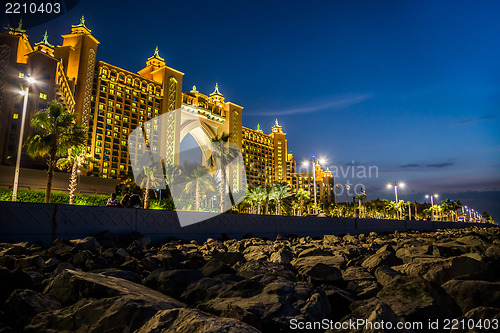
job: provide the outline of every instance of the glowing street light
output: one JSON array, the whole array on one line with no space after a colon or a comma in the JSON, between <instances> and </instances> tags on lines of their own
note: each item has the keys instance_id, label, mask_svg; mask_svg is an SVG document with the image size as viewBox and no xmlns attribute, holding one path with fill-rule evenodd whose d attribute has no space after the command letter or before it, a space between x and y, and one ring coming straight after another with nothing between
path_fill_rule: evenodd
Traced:
<instances>
[{"instance_id":1,"label":"glowing street light","mask_svg":"<svg viewBox=\"0 0 500 333\"><path fill-rule=\"evenodd\" d=\"M434 204L433 202L433 198L436 197L437 199L438 195L439 194L429 194L424 196L427 198L429 198L430 196L431 202L431 206L433 209ZM434 211L432 208L432 218L434 221Z\"/></svg>"},{"instance_id":2,"label":"glowing street light","mask_svg":"<svg viewBox=\"0 0 500 333\"><path fill-rule=\"evenodd\" d=\"M318 214L317 207L317 198L316 179L316 167L327 162L324 158L320 158L317 162L315 157L313 154L312 158L312 161L307 161L307 160L303 162L303 166L308 166L310 162L311 164L312 162L313 170L313 178L314 198L314 212L316 216Z\"/></svg>"},{"instance_id":3,"label":"glowing street light","mask_svg":"<svg viewBox=\"0 0 500 333\"><path fill-rule=\"evenodd\" d=\"M387 184L387 187L390 188L393 186L394 186L395 194L396 205L399 201L398 200L398 195L397 188L398 186L403 187L406 185L403 183L393 182L395 183L391 183Z\"/></svg>"},{"instance_id":4,"label":"glowing street light","mask_svg":"<svg viewBox=\"0 0 500 333\"><path fill-rule=\"evenodd\" d=\"M14 179L13 190L12 201L17 201L17 195L19 179L20 165L22 149L23 140L25 123L26 114L29 91L30 85L36 83L35 79L29 76L25 79L28 83L23 91L18 92L24 96L23 105L23 110L22 114L20 130L17 153Z\"/></svg>"}]
</instances>

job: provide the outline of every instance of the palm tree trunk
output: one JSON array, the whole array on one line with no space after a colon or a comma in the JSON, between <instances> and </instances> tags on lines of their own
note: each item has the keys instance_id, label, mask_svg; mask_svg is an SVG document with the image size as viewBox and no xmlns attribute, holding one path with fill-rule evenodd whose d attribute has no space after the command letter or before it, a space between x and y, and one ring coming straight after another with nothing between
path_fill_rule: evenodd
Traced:
<instances>
[{"instance_id":1,"label":"palm tree trunk","mask_svg":"<svg viewBox=\"0 0 500 333\"><path fill-rule=\"evenodd\" d=\"M76 161L74 164L73 162L72 170L70 178L69 193L69 204L72 205L74 204L76 191L77 185L77 178L78 164Z\"/></svg>"},{"instance_id":2,"label":"palm tree trunk","mask_svg":"<svg viewBox=\"0 0 500 333\"><path fill-rule=\"evenodd\" d=\"M51 199L51 193L52 185L54 174L56 162L56 159L57 147L52 147L50 150L50 155L47 165L48 163L47 178L47 183L45 197L45 203L50 203Z\"/></svg>"},{"instance_id":3,"label":"palm tree trunk","mask_svg":"<svg viewBox=\"0 0 500 333\"><path fill-rule=\"evenodd\" d=\"M225 212L224 211L224 201L225 183L225 172L224 168L221 168L221 172L220 193L220 205L221 213Z\"/></svg>"},{"instance_id":4,"label":"palm tree trunk","mask_svg":"<svg viewBox=\"0 0 500 333\"><path fill-rule=\"evenodd\" d=\"M196 203L196 210L199 211L200 209L200 194L199 183L200 182L196 181L196 190L195 195L196 199L195 197Z\"/></svg>"},{"instance_id":5,"label":"palm tree trunk","mask_svg":"<svg viewBox=\"0 0 500 333\"><path fill-rule=\"evenodd\" d=\"M147 209L148 205L149 197L149 188L150 186L149 179L148 177L146 184L146 186L144 196L144 209Z\"/></svg>"}]
</instances>

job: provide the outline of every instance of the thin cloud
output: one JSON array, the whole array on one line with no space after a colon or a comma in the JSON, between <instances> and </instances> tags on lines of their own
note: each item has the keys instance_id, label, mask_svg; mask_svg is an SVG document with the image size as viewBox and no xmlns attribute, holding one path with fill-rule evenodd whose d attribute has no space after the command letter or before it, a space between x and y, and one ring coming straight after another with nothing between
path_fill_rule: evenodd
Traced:
<instances>
[{"instance_id":1,"label":"thin cloud","mask_svg":"<svg viewBox=\"0 0 500 333\"><path fill-rule=\"evenodd\" d=\"M400 168L409 168L420 167L420 164L414 163L413 164L409 164L401 165Z\"/></svg>"},{"instance_id":2,"label":"thin cloud","mask_svg":"<svg viewBox=\"0 0 500 333\"><path fill-rule=\"evenodd\" d=\"M481 116L483 117L465 118L460 120L459 123L460 124L469 124L479 122L483 122L481 121L487 122L496 120L496 117L492 116Z\"/></svg>"},{"instance_id":3,"label":"thin cloud","mask_svg":"<svg viewBox=\"0 0 500 333\"><path fill-rule=\"evenodd\" d=\"M453 162L445 162L443 163L427 164L426 166L430 168L443 168L451 166L455 165L454 164Z\"/></svg>"},{"instance_id":4,"label":"thin cloud","mask_svg":"<svg viewBox=\"0 0 500 333\"><path fill-rule=\"evenodd\" d=\"M306 106L298 108L278 111L256 112L247 115L249 116L279 116L301 114L305 114L318 112L327 109L339 109L361 103L373 96L373 94L365 94L361 95L352 95L339 97L332 101L316 105Z\"/></svg>"}]
</instances>

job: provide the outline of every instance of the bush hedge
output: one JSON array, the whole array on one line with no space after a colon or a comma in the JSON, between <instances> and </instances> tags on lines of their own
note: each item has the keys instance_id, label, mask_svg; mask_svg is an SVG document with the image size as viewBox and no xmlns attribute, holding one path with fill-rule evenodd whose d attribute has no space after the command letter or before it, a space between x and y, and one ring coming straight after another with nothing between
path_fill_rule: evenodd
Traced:
<instances>
[{"instance_id":1,"label":"bush hedge","mask_svg":"<svg viewBox=\"0 0 500 333\"><path fill-rule=\"evenodd\" d=\"M75 201L75 205L96 206L105 206L109 196L105 195L76 194ZM18 193L17 201L21 202L40 203L45 203L45 191L19 190ZM149 204L149 209L166 210L174 210L174 205L171 199L153 200L150 199ZM67 193L55 191L51 193L51 203L58 204L69 204L69 194ZM0 189L0 201L11 201L12 197L12 190ZM122 199L118 196L118 200Z\"/></svg>"}]
</instances>

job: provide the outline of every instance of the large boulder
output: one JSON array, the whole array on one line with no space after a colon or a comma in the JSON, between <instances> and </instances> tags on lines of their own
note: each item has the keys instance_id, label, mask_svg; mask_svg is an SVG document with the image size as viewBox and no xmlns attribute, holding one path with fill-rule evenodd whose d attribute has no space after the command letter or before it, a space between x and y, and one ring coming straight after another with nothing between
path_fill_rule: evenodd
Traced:
<instances>
[{"instance_id":1,"label":"large boulder","mask_svg":"<svg viewBox=\"0 0 500 333\"><path fill-rule=\"evenodd\" d=\"M70 270L66 270L53 279L51 284L47 286L45 293L53 295L60 299L65 304L72 304L84 298L98 298L121 297L133 300L138 300L145 303L149 303L159 309L168 309L172 308L185 307L185 304L174 299L159 292L138 284L122 279L116 277L93 273Z\"/></svg>"},{"instance_id":2,"label":"large boulder","mask_svg":"<svg viewBox=\"0 0 500 333\"><path fill-rule=\"evenodd\" d=\"M145 278L144 283L147 287L160 291L165 294L177 298L184 292L189 284L196 282L204 277L202 273L199 269L179 269L177 270L156 270L152 272Z\"/></svg>"},{"instance_id":3,"label":"large boulder","mask_svg":"<svg viewBox=\"0 0 500 333\"><path fill-rule=\"evenodd\" d=\"M190 284L185 291L181 296L181 299L191 305L196 304L207 301L213 298L222 293L233 285L245 279L236 275L226 274L222 275L218 275L212 278L205 278L201 279L195 283Z\"/></svg>"},{"instance_id":4,"label":"large boulder","mask_svg":"<svg viewBox=\"0 0 500 333\"><path fill-rule=\"evenodd\" d=\"M70 306L55 311L43 312L34 317L30 324L24 328L24 332L80 332L84 333L89 332L95 333L106 332L133 332L138 329L160 310L169 309L168 303L155 302L151 302L145 299L119 296L115 297L99 299L89 298L82 299Z\"/></svg>"},{"instance_id":5,"label":"large boulder","mask_svg":"<svg viewBox=\"0 0 500 333\"><path fill-rule=\"evenodd\" d=\"M442 284L454 278L465 275L472 274L484 271L488 268L485 263L467 255L464 255L445 259L438 259L408 264L397 267L397 270L409 275L420 276L427 280L438 284Z\"/></svg>"},{"instance_id":6,"label":"large boulder","mask_svg":"<svg viewBox=\"0 0 500 333\"><path fill-rule=\"evenodd\" d=\"M86 250L94 252L98 251L100 245L98 241L93 237L87 237L83 239L79 239L71 240L70 243L78 250Z\"/></svg>"},{"instance_id":7,"label":"large boulder","mask_svg":"<svg viewBox=\"0 0 500 333\"><path fill-rule=\"evenodd\" d=\"M374 310L379 303L384 303L390 306L394 313L408 321L426 321L430 319L436 319L455 318L462 313L451 297L439 286L420 277L406 276L398 276L391 280L375 297L367 300L352 302L351 309L356 317L367 318Z\"/></svg>"},{"instance_id":8,"label":"large boulder","mask_svg":"<svg viewBox=\"0 0 500 333\"><path fill-rule=\"evenodd\" d=\"M222 261L215 258L212 258L200 268L204 276L211 277L222 274L232 274L236 273L235 270Z\"/></svg>"},{"instance_id":9,"label":"large boulder","mask_svg":"<svg viewBox=\"0 0 500 333\"><path fill-rule=\"evenodd\" d=\"M286 249L281 249L272 253L270 256L269 261L279 264L290 264L294 257L293 253L290 251Z\"/></svg>"},{"instance_id":10,"label":"large boulder","mask_svg":"<svg viewBox=\"0 0 500 333\"><path fill-rule=\"evenodd\" d=\"M369 257L365 260L363 262L361 266L367 270L371 273L373 273L377 267L384 265L389 266L389 267L398 265L402 264L402 260L396 256L395 250L389 245L386 245L381 248L374 254Z\"/></svg>"},{"instance_id":11,"label":"large boulder","mask_svg":"<svg viewBox=\"0 0 500 333\"><path fill-rule=\"evenodd\" d=\"M167 310L159 311L136 332L138 333L161 332L169 332L174 331L180 333L202 332L211 333L225 332L246 333L258 333L259 330L239 320L230 318L222 318L214 316L196 309L173 309Z\"/></svg>"},{"instance_id":12,"label":"large boulder","mask_svg":"<svg viewBox=\"0 0 500 333\"><path fill-rule=\"evenodd\" d=\"M198 308L218 315L235 316L239 319L253 323L258 322L258 327L265 331L279 331L288 330L290 320L295 319L299 321L318 321L331 318L331 307L323 290L314 287L310 284L301 282L293 282L280 277L276 277L269 282L263 283L261 290L257 289L259 285L251 280L245 280L238 283L217 297L199 305ZM236 308L240 311L229 311Z\"/></svg>"},{"instance_id":13,"label":"large boulder","mask_svg":"<svg viewBox=\"0 0 500 333\"><path fill-rule=\"evenodd\" d=\"M41 293L28 289L16 289L8 298L3 307L6 320L14 327L21 328L31 321L33 317L39 313L49 311L53 311L61 308L61 301L54 296Z\"/></svg>"},{"instance_id":14,"label":"large boulder","mask_svg":"<svg viewBox=\"0 0 500 333\"><path fill-rule=\"evenodd\" d=\"M247 262L241 266L238 270L237 275L248 279L260 275L264 276L282 277L288 280L293 281L297 281L295 275L287 265L277 264L261 260L256 261L251 261Z\"/></svg>"},{"instance_id":15,"label":"large boulder","mask_svg":"<svg viewBox=\"0 0 500 333\"><path fill-rule=\"evenodd\" d=\"M492 307L498 307L500 304L500 282L493 282L473 280L451 280L442 285L442 288L452 297L461 309L463 313L465 313L470 310L479 306Z\"/></svg>"}]
</instances>

